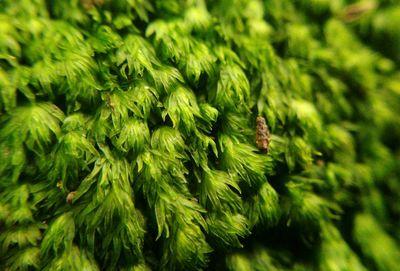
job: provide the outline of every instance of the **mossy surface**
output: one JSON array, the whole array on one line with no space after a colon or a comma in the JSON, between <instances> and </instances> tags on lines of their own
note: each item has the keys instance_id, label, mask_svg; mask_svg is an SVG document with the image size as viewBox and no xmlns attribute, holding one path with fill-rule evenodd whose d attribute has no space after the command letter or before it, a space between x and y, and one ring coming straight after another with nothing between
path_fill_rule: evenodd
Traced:
<instances>
[{"instance_id":1,"label":"mossy surface","mask_svg":"<svg viewBox=\"0 0 400 271\"><path fill-rule=\"evenodd\" d=\"M368 270L399 271L400 247L400 150L398 142L400 135L400 1L298 0L126 0L2 0L0 4L0 270L298 270L349 271Z\"/></svg>"}]
</instances>

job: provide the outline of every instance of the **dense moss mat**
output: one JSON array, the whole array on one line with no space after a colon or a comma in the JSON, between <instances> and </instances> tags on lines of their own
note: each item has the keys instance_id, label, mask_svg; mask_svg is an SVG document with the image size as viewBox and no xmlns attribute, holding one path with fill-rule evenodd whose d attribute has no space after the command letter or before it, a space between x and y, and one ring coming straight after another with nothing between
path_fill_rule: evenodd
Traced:
<instances>
[{"instance_id":1,"label":"dense moss mat","mask_svg":"<svg viewBox=\"0 0 400 271\"><path fill-rule=\"evenodd\" d=\"M319 270L368 270L399 271L400 247L400 151L398 141L400 137L400 2L395 0L368 1L324 0L160 0L156 1L138 0L1 0L0 8L0 270ZM270 131L256 128L256 116L264 117Z\"/></svg>"}]
</instances>

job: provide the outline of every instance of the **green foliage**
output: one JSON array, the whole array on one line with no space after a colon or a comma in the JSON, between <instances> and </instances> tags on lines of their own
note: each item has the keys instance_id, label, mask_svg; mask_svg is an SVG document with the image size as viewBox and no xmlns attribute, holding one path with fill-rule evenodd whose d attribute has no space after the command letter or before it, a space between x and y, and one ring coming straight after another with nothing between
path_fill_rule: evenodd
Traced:
<instances>
[{"instance_id":1,"label":"green foliage","mask_svg":"<svg viewBox=\"0 0 400 271\"><path fill-rule=\"evenodd\" d=\"M400 133L400 70L399 2L394 0L355 1L345 0L218 0L127 0L2 0L0 4L0 270L268 270L399 270L397 262L400 257L400 209L397 203L400 196L400 149L397 143ZM256 148L256 116L265 117L270 133L267 153Z\"/></svg>"}]
</instances>

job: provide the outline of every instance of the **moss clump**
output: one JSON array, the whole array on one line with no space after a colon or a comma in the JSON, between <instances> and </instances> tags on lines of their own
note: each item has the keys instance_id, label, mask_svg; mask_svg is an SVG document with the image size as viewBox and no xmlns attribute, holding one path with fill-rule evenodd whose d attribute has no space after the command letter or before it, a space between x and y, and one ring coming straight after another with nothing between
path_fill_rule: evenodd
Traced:
<instances>
[{"instance_id":1,"label":"moss clump","mask_svg":"<svg viewBox=\"0 0 400 271\"><path fill-rule=\"evenodd\" d=\"M78 1L2 0L0 7L0 270L194 270L198 269L231 270L398 270L400 231L399 182L400 92L400 40L396 22L400 9L399 1L293 0L184 0L84 0ZM256 117L263 117L269 127L256 127Z\"/></svg>"}]
</instances>

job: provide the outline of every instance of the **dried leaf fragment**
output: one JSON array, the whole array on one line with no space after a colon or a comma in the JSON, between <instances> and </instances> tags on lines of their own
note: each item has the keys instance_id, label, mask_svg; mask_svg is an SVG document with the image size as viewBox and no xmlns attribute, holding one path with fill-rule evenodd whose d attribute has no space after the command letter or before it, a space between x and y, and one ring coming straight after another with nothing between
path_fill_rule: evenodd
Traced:
<instances>
[{"instance_id":1,"label":"dried leaf fragment","mask_svg":"<svg viewBox=\"0 0 400 271\"><path fill-rule=\"evenodd\" d=\"M82 5L86 10L90 10L91 9L95 6L102 6L104 4L104 0L81 0Z\"/></svg>"},{"instance_id":2,"label":"dried leaf fragment","mask_svg":"<svg viewBox=\"0 0 400 271\"><path fill-rule=\"evenodd\" d=\"M68 204L72 204L73 199L75 198L77 192L75 191L70 192L67 196L66 201Z\"/></svg>"},{"instance_id":3,"label":"dried leaf fragment","mask_svg":"<svg viewBox=\"0 0 400 271\"><path fill-rule=\"evenodd\" d=\"M346 22L352 22L357 20L367 13L375 9L376 9L377 5L374 1L363 1L361 2L349 5L344 9L341 15L342 19Z\"/></svg>"}]
</instances>

